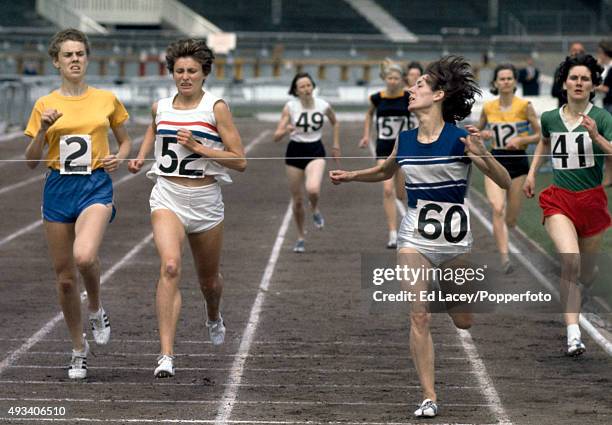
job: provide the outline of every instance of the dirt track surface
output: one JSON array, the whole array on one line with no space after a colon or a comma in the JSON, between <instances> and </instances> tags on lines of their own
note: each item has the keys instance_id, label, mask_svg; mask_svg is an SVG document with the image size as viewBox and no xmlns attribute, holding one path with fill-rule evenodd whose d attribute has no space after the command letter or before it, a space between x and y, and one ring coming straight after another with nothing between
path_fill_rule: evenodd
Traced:
<instances>
[{"instance_id":1,"label":"dirt track surface","mask_svg":"<svg viewBox=\"0 0 612 425\"><path fill-rule=\"evenodd\" d=\"M153 242L149 242L103 283L102 301L111 318L112 338L108 346L96 347L88 359L89 375L85 382L70 382L65 369L71 348L62 319L41 336L34 336L59 313L51 267L39 218L42 178L0 195L2 218L0 225L0 362L0 423L41 423L51 416L10 416L10 406L65 407L66 414L52 417L65 423L187 423L214 423L225 391L236 390L227 423L265 424L340 423L498 423L505 418L516 424L612 424L612 360L583 332L588 351L583 357L573 360L562 355L566 334L559 314L481 314L469 333L484 370L466 356L466 336L457 332L446 314L434 314L432 334L436 351L436 386L441 412L434 420L418 421L411 414L422 398L408 347L408 317L396 308L385 314L370 314L360 284L361 255L385 252L386 235L380 184L352 184L334 187L324 179L321 204L327 227L318 232L309 220L305 254L299 255L290 252L296 235L291 221L266 291L258 291L289 202L283 160L252 159L245 174L234 175L235 184L223 188L226 211L223 267L225 286L222 311L228 326L226 342L219 350L210 346L204 325L204 308L187 246L181 282L183 305L176 340L176 377L157 381L152 375L158 350L154 298L159 262ZM107 232L100 254L104 272L125 258L126 254L151 233L148 200L152 183L141 174L115 187L118 216ZM358 124L342 125L343 154L365 158L345 160L342 166L351 169L372 164L367 152L355 148L361 131ZM0 189L45 173L42 166L31 172L23 163L0 163ZM257 293L263 300L243 370L233 369ZM275 125L243 119L237 121L245 146ZM250 151L249 157L278 157L284 154L285 144L274 144L269 135ZM476 252L494 252L493 239L476 219L472 219ZM510 287L541 290L534 278L521 268L505 280ZM0 159L10 159L24 152L23 138L0 142ZM124 168L113 177L116 183L128 174ZM482 383L482 375L491 380L493 392ZM35 344L21 348L33 335ZM133 129L132 136L142 135L142 128ZM241 382L233 386L238 371ZM31 224L31 230L15 233Z\"/></svg>"}]
</instances>

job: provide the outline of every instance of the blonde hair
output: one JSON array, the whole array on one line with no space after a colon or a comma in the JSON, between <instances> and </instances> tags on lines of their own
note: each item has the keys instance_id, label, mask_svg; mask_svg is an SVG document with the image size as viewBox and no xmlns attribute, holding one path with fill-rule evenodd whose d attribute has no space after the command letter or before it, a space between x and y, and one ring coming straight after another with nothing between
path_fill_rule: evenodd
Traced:
<instances>
[{"instance_id":1,"label":"blonde hair","mask_svg":"<svg viewBox=\"0 0 612 425\"><path fill-rule=\"evenodd\" d=\"M386 57L380 65L380 78L384 80L388 74L395 71L399 73L402 78L405 76L405 71L402 66L398 63Z\"/></svg>"}]
</instances>

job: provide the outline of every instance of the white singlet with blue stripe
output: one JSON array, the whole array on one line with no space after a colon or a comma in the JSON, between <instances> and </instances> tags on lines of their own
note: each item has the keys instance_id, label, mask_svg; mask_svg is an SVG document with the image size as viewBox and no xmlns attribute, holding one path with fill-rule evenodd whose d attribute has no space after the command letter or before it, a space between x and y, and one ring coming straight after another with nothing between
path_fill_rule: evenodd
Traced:
<instances>
[{"instance_id":1,"label":"white singlet with blue stripe","mask_svg":"<svg viewBox=\"0 0 612 425\"><path fill-rule=\"evenodd\" d=\"M225 148L217 130L213 108L216 103L224 100L207 91L196 108L187 110L174 109L172 105L174 97L165 98L158 101L155 121L157 130L155 142L155 164L146 175L151 178L158 176L171 176L191 178L202 178L206 176L214 176L219 184L228 184L232 182L228 172L227 168L214 161L196 154L179 144L176 138L177 131L182 128L191 131L194 139L199 143L212 149L221 151Z\"/></svg>"},{"instance_id":2,"label":"white singlet with blue stripe","mask_svg":"<svg viewBox=\"0 0 612 425\"><path fill-rule=\"evenodd\" d=\"M471 161L465 153L465 146L459 138L467 136L467 132L451 124L446 123L437 141L430 143L422 143L417 140L418 129L401 132L398 138L397 162L404 173L408 200L408 211L402 222L398 236L398 247L413 247L431 259L427 254L440 253L458 254L467 252L471 249L472 237L469 220L469 211L465 203L471 168Z\"/></svg>"}]
</instances>

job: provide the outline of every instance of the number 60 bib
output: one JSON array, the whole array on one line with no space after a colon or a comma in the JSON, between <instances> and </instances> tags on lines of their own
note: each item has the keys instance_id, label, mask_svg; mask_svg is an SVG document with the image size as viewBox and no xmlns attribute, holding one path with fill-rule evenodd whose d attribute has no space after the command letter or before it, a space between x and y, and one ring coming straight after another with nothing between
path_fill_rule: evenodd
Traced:
<instances>
[{"instance_id":1,"label":"number 60 bib","mask_svg":"<svg viewBox=\"0 0 612 425\"><path fill-rule=\"evenodd\" d=\"M90 135L66 135L60 137L59 145L60 155L60 174L91 174L92 158L92 143Z\"/></svg>"},{"instance_id":2,"label":"number 60 bib","mask_svg":"<svg viewBox=\"0 0 612 425\"><path fill-rule=\"evenodd\" d=\"M441 244L446 245L450 244L465 245L469 243L470 226L469 211L466 205L442 202L438 202L423 200L418 200L416 213L417 223L414 231L416 237Z\"/></svg>"}]
</instances>

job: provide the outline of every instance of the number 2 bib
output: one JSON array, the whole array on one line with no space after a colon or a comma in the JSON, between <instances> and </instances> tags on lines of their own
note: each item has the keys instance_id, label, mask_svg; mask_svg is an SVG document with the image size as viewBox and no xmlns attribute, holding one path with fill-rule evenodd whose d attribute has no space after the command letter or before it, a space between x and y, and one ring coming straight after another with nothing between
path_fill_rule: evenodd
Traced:
<instances>
[{"instance_id":1,"label":"number 2 bib","mask_svg":"<svg viewBox=\"0 0 612 425\"><path fill-rule=\"evenodd\" d=\"M418 200L416 210L417 223L414 231L416 237L444 245L452 244L463 245L467 244L470 231L469 211L466 205L452 203L422 200Z\"/></svg>"},{"instance_id":2,"label":"number 2 bib","mask_svg":"<svg viewBox=\"0 0 612 425\"><path fill-rule=\"evenodd\" d=\"M60 174L91 174L92 160L92 143L90 135L66 135L60 137L59 145L60 155Z\"/></svg>"}]
</instances>

